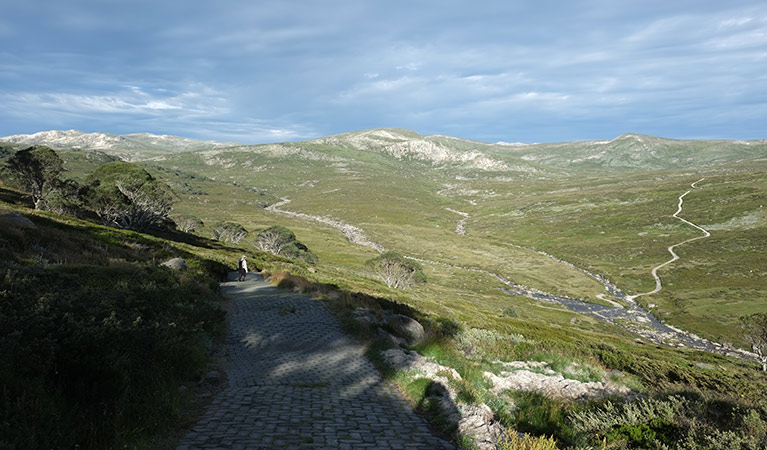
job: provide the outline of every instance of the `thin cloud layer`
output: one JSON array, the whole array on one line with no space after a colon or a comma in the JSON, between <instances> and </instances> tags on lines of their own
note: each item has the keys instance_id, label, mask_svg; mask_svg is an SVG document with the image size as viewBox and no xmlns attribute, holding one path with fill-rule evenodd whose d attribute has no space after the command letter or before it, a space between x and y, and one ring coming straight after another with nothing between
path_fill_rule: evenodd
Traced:
<instances>
[{"instance_id":1,"label":"thin cloud layer","mask_svg":"<svg viewBox=\"0 0 767 450\"><path fill-rule=\"evenodd\" d=\"M6 107L0 110L0 135L64 128L121 133L142 131L252 143L301 139L365 128L397 127L487 141L555 141L611 138L628 131L680 138L765 138L767 115L767 7L756 1L714 2L609 2L602 0L567 2L486 2L470 5L455 1L399 2L255 2L235 1L214 4L197 0L160 2L77 1L6 5L0 23L0 98Z\"/></svg>"}]
</instances>

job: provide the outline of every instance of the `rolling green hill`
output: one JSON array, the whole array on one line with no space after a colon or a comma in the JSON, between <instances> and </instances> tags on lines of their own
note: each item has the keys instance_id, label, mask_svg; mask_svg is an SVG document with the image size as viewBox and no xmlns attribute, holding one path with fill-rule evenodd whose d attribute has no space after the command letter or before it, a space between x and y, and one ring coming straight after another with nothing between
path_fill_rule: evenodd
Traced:
<instances>
[{"instance_id":1,"label":"rolling green hill","mask_svg":"<svg viewBox=\"0 0 767 450\"><path fill-rule=\"evenodd\" d=\"M409 130L381 129L354 132L295 143L223 146L192 150L169 144L168 152L137 153L133 156L169 183L179 197L176 212L199 216L207 225L206 234L216 222L235 221L252 230L286 222L320 255L320 273L343 278L341 273L373 279L363 266L377 251L350 242L340 231L321 223L265 210L267 206L288 198L285 210L333 220L359 228L370 241L413 257L463 268L448 270L444 266L426 264L434 279L416 296L443 312L464 303L471 312L477 295L486 296L488 304L523 303L520 307L547 316L537 305L502 292L503 284L491 279L467 282L478 274L464 269L488 271L520 285L548 293L603 304L602 296L622 303L582 268L612 281L628 295L647 291L655 284L649 269L668 259L666 247L700 233L672 217L678 198L695 179L706 178L688 197L683 217L713 228L711 238L680 248L682 259L659 272L666 284L658 294L638 298L661 319L710 339L744 345L740 332L733 326L740 315L761 311L767 287L764 255L766 229L763 210L767 188L762 182L767 168L766 141L685 141L630 134L608 141L521 145L480 143L446 136L422 136ZM60 150L73 177L110 158L133 150L119 146L104 150ZM551 256L575 265L563 264Z\"/></svg>"}]
</instances>

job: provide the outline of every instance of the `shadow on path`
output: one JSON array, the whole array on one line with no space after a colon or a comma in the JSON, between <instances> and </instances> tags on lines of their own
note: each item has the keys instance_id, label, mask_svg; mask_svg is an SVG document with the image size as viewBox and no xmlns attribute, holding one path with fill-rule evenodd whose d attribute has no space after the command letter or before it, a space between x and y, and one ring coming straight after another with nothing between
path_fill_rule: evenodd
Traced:
<instances>
[{"instance_id":1,"label":"shadow on path","mask_svg":"<svg viewBox=\"0 0 767 450\"><path fill-rule=\"evenodd\" d=\"M449 444L432 435L424 421L414 413L398 392L385 382L369 360L364 355L364 347L344 334L325 303L276 288L264 282L259 274L250 273L245 282L236 282L234 273L222 286L222 292L232 300L229 329L226 342L227 362L225 366L229 385L216 396L204 415L176 449L205 448L324 448L427 449L454 448Z\"/></svg>"}]
</instances>

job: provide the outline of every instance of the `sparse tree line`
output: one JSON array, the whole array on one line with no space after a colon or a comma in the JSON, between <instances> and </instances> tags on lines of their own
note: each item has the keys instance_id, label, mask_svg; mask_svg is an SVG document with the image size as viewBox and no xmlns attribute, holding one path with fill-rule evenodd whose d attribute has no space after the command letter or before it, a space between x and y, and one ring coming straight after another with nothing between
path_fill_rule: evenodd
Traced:
<instances>
[{"instance_id":1,"label":"sparse tree line","mask_svg":"<svg viewBox=\"0 0 767 450\"><path fill-rule=\"evenodd\" d=\"M176 229L188 233L197 231L205 225L198 217L187 215L170 216L175 196L168 185L154 177L142 167L128 162L116 161L106 163L100 166L81 183L68 179L63 179L64 163L55 150L42 146L37 146L14 152L0 169L0 178L8 185L19 189L27 193L36 209L87 218L96 218L107 226L143 232L155 229ZM255 245L266 252L316 265L317 257L305 245L298 241L294 233L283 226L273 226L259 232L255 239ZM241 224L224 222L213 226L213 239L228 243L238 244L250 234Z\"/></svg>"},{"instance_id":2,"label":"sparse tree line","mask_svg":"<svg viewBox=\"0 0 767 450\"><path fill-rule=\"evenodd\" d=\"M88 218L96 217L106 225L138 231L173 227L173 222L169 217L174 199L172 191L165 183L156 179L139 165L121 161L111 162L101 165L81 183L61 176L64 171L63 161L54 150L43 146L35 146L17 152L8 158L0 172L5 183L28 193L35 209Z\"/></svg>"}]
</instances>

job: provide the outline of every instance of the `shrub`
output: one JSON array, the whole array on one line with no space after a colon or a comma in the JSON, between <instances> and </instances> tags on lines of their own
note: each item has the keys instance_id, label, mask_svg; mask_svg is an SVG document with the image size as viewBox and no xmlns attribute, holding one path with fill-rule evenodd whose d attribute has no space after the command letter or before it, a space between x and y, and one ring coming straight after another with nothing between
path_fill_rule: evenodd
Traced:
<instances>
[{"instance_id":1,"label":"shrub","mask_svg":"<svg viewBox=\"0 0 767 450\"><path fill-rule=\"evenodd\" d=\"M224 242L237 244L243 240L248 234L247 230L239 224L236 223L226 222L217 225L214 229L213 239Z\"/></svg>"},{"instance_id":2,"label":"shrub","mask_svg":"<svg viewBox=\"0 0 767 450\"><path fill-rule=\"evenodd\" d=\"M7 160L4 172L8 181L13 185L27 191L31 195L35 209L43 209L47 198L56 188L60 174L63 169L63 162L56 152L48 147L36 146L19 151Z\"/></svg>"},{"instance_id":3,"label":"shrub","mask_svg":"<svg viewBox=\"0 0 767 450\"><path fill-rule=\"evenodd\" d=\"M104 223L111 226L138 231L144 231L154 228L166 228L170 221L169 216L174 200L172 192L166 184L157 180L143 168L135 164L124 162L111 162L101 166L88 177L82 195L85 205L101 218Z\"/></svg>"},{"instance_id":4,"label":"shrub","mask_svg":"<svg viewBox=\"0 0 767 450\"><path fill-rule=\"evenodd\" d=\"M716 400L706 400L700 397L672 395L665 398L643 398L630 403L618 404L607 401L600 407L571 413L567 419L574 431L595 440L603 439L620 447L656 449L675 448L688 450L701 449L752 449L767 448L767 410L737 407L727 402Z\"/></svg>"},{"instance_id":5,"label":"shrub","mask_svg":"<svg viewBox=\"0 0 767 450\"><path fill-rule=\"evenodd\" d=\"M762 365L762 370L767 372L767 313L758 313L748 316L744 316L740 318L740 322L747 340L752 346L752 350L757 356Z\"/></svg>"},{"instance_id":6,"label":"shrub","mask_svg":"<svg viewBox=\"0 0 767 450\"><path fill-rule=\"evenodd\" d=\"M420 265L415 261L406 258L394 251L388 251L368 261L367 264L383 281L389 288L405 289L412 286L417 283L425 282L426 278Z\"/></svg>"},{"instance_id":7,"label":"shrub","mask_svg":"<svg viewBox=\"0 0 767 450\"><path fill-rule=\"evenodd\" d=\"M186 233L190 233L195 231L205 225L204 224L203 221L199 218L195 216L182 215L173 217L174 222L179 230Z\"/></svg>"},{"instance_id":8,"label":"shrub","mask_svg":"<svg viewBox=\"0 0 767 450\"><path fill-rule=\"evenodd\" d=\"M256 238L256 244L263 251L295 260L299 260L311 265L316 264L318 260L315 254L310 251L307 246L298 241L294 233L286 227L280 226L272 226L259 232Z\"/></svg>"},{"instance_id":9,"label":"shrub","mask_svg":"<svg viewBox=\"0 0 767 450\"><path fill-rule=\"evenodd\" d=\"M499 450L557 450L556 442L553 437L548 437L544 436L536 437L527 435L521 436L512 430L511 432L502 438L498 445Z\"/></svg>"},{"instance_id":10,"label":"shrub","mask_svg":"<svg viewBox=\"0 0 767 450\"><path fill-rule=\"evenodd\" d=\"M167 269L126 263L119 266L54 266L16 273L0 280L0 329L14 331L0 335L0 378L5 386L0 401L0 447L19 448L101 448L109 446L121 430L143 430L160 425L172 418L178 394L175 390L176 381L190 378L201 368L213 337L223 331L223 314L211 300L213 293L190 279L176 279Z\"/></svg>"}]
</instances>

